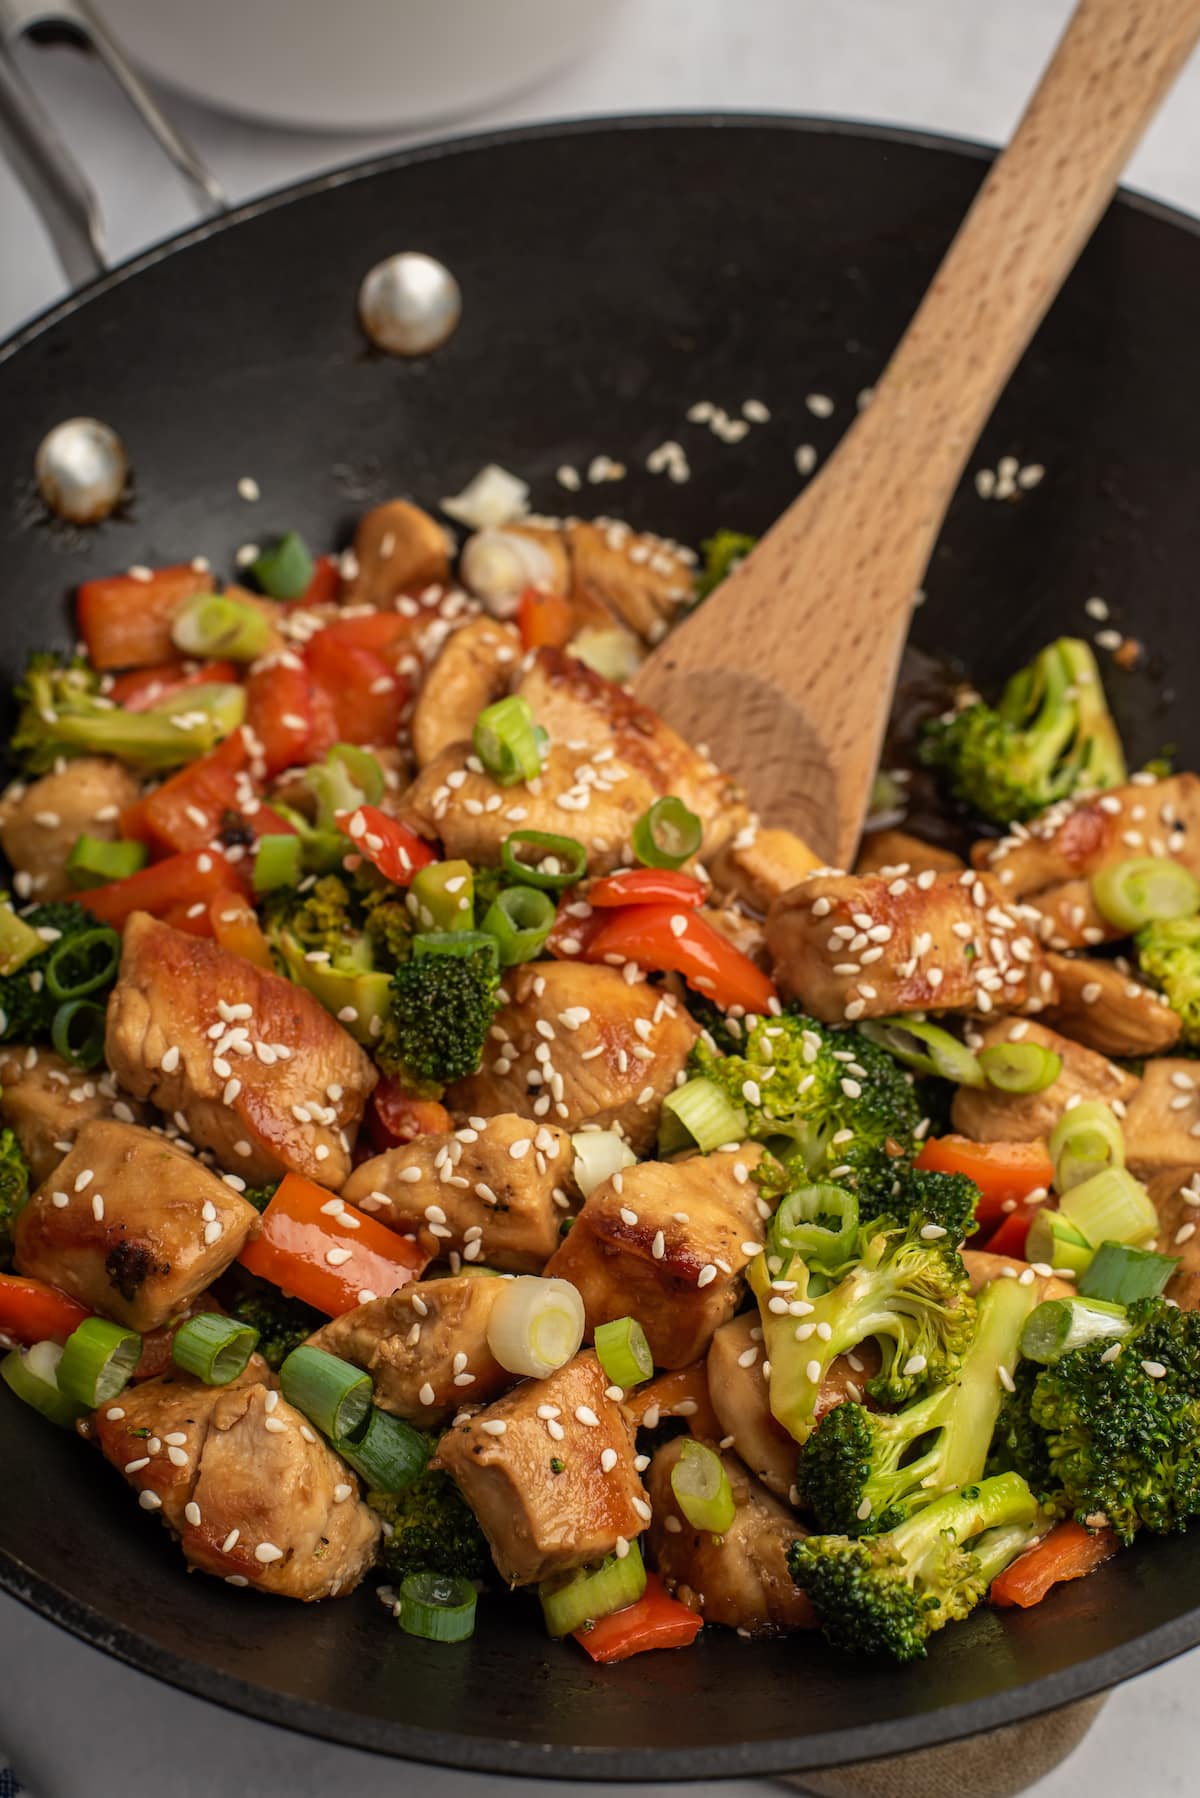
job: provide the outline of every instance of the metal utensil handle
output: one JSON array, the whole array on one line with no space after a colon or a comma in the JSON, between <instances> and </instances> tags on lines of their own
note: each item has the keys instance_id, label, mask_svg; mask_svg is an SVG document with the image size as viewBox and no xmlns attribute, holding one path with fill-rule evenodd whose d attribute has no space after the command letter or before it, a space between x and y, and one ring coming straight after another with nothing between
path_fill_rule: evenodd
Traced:
<instances>
[{"instance_id":1,"label":"metal utensil handle","mask_svg":"<svg viewBox=\"0 0 1200 1798\"><path fill-rule=\"evenodd\" d=\"M220 212L228 203L216 179L170 123L89 0L0 0L0 146L40 215L68 280L77 285L102 272L108 261L101 211L97 196L11 53L14 45L36 27L55 27L77 45L99 58L162 151L186 178L202 216Z\"/></svg>"}]
</instances>

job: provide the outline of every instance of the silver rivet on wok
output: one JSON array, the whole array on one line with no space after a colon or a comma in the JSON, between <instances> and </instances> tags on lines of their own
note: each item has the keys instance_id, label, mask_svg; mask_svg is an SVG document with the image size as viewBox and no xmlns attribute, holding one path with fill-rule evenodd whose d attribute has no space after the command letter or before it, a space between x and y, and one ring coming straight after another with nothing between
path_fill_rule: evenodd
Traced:
<instances>
[{"instance_id":1,"label":"silver rivet on wok","mask_svg":"<svg viewBox=\"0 0 1200 1798\"><path fill-rule=\"evenodd\" d=\"M36 452L35 471L38 489L47 506L59 516L79 525L98 523L114 510L124 491L128 473L128 458L122 441L108 425L93 417L73 417L58 424L45 435Z\"/></svg>"},{"instance_id":2,"label":"silver rivet on wok","mask_svg":"<svg viewBox=\"0 0 1200 1798\"><path fill-rule=\"evenodd\" d=\"M402 252L380 261L366 275L359 289L359 314L364 330L376 346L396 356L422 356L438 348L453 334L461 318L462 296L458 283L448 268L433 257L417 252Z\"/></svg>"}]
</instances>

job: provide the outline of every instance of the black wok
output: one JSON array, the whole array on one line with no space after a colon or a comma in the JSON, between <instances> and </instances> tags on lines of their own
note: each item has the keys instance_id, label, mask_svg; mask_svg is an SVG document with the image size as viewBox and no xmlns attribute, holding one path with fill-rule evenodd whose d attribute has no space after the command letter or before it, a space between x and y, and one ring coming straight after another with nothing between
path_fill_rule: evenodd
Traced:
<instances>
[{"instance_id":1,"label":"black wok","mask_svg":"<svg viewBox=\"0 0 1200 1798\"><path fill-rule=\"evenodd\" d=\"M84 577L203 552L227 569L239 544L295 525L315 544L344 541L363 505L400 491L432 504L492 459L531 478L536 508L606 510L694 542L719 523L762 528L794 494L796 445L829 447L884 361L983 176L983 152L930 139L793 120L736 117L623 121L511 133L410 152L258 202L144 256L48 313L0 350L0 534L4 574L0 667L11 678L33 646L71 641L65 594ZM754 1645L713 1629L693 1651L595 1670L574 1645L550 1645L531 1602L488 1600L465 1648L431 1648L400 1635L367 1588L311 1610L185 1576L178 1554L108 1469L3 1394L0 1583L50 1618L143 1670L246 1713L355 1746L467 1768L579 1778L674 1778L801 1769L926 1745L1033 1714L1110 1685L1200 1641L1200 1558L1185 1538L1144 1544L1027 1614L981 1613L935 1638L928 1661L905 1670L847 1662L810 1638ZM1200 683L1192 612L1200 553L1200 456L1198 446L1200 239L1192 222L1126 196L1113 207L1006 394L973 466L1010 454L1046 465L1044 484L1015 503L983 503L966 480L943 533L913 634L990 681L1057 632L1090 628L1082 604L1099 593L1149 652L1141 671L1112 680L1117 716L1135 758L1175 745L1184 764L1200 764ZM368 353L354 321L356 282L375 259L406 246L440 255L461 278L466 310L458 335L429 363L401 364ZM78 412L109 420L130 445L137 480L129 514L83 535L48 524L32 493L33 450L49 425ZM735 448L682 421L689 404L707 398L733 411L750 396L767 402L773 417ZM567 502L553 471L602 451L628 464L629 478ZM646 454L668 436L687 441L694 475L685 487L643 473ZM802 401L814 389L839 400L829 423L810 416ZM261 482L262 502L247 506L234 490L245 473Z\"/></svg>"}]
</instances>

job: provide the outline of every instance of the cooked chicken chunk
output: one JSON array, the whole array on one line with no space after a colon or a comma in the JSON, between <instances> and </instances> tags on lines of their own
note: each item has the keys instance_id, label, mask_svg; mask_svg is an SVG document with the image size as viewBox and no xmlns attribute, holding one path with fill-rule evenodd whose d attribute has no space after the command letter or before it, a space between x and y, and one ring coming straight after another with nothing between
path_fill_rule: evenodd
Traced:
<instances>
[{"instance_id":1,"label":"cooked chicken chunk","mask_svg":"<svg viewBox=\"0 0 1200 1798\"><path fill-rule=\"evenodd\" d=\"M772 902L822 866L822 860L798 835L787 829L749 826L721 849L711 862L709 870L718 889L730 891L759 912L766 913Z\"/></svg>"},{"instance_id":2,"label":"cooked chicken chunk","mask_svg":"<svg viewBox=\"0 0 1200 1798\"><path fill-rule=\"evenodd\" d=\"M78 1070L47 1048L11 1045L0 1052L0 1121L14 1130L36 1185L47 1179L68 1152L80 1127L90 1119L117 1115L127 1122L140 1121L141 1110L120 1099L111 1073L94 1076Z\"/></svg>"},{"instance_id":3,"label":"cooked chicken chunk","mask_svg":"<svg viewBox=\"0 0 1200 1798\"><path fill-rule=\"evenodd\" d=\"M605 1395L609 1382L594 1354L582 1353L545 1380L527 1380L482 1412L454 1425L442 1436L434 1464L450 1471L483 1528L502 1577L512 1585L525 1585L598 1559L639 1535L650 1518L650 1509L635 1469L633 1435L617 1404Z\"/></svg>"},{"instance_id":4,"label":"cooked chicken chunk","mask_svg":"<svg viewBox=\"0 0 1200 1798\"><path fill-rule=\"evenodd\" d=\"M762 1331L757 1311L744 1312L715 1331L706 1362L710 1399L723 1430L747 1468L775 1495L786 1499L794 1486L797 1452L796 1442L770 1411L767 1386L763 1373Z\"/></svg>"},{"instance_id":5,"label":"cooked chicken chunk","mask_svg":"<svg viewBox=\"0 0 1200 1798\"><path fill-rule=\"evenodd\" d=\"M1093 948L1101 944L1118 940L1124 933L1104 920L1095 903L1089 879L1080 877L1051 887L1029 897L1021 903L1045 948L1058 952Z\"/></svg>"},{"instance_id":6,"label":"cooked chicken chunk","mask_svg":"<svg viewBox=\"0 0 1200 1798\"><path fill-rule=\"evenodd\" d=\"M1071 1099L1099 1100L1109 1104L1128 1102L1137 1089L1137 1079L1106 1058L1032 1019L992 1021L981 1030L983 1048L1011 1041L1024 1041L1045 1047L1061 1056L1062 1068L1056 1080L1039 1092L1030 1094L1007 1093L992 1087L975 1088L959 1086L954 1097L951 1116L955 1130L977 1141L1031 1141L1047 1137Z\"/></svg>"},{"instance_id":7,"label":"cooked chicken chunk","mask_svg":"<svg viewBox=\"0 0 1200 1798\"><path fill-rule=\"evenodd\" d=\"M572 567L572 598L578 611L601 608L648 643L659 642L682 605L693 598L694 586L690 567L674 545L647 533L636 533L623 523L601 520L593 522L575 521L565 531Z\"/></svg>"},{"instance_id":8,"label":"cooked chicken chunk","mask_svg":"<svg viewBox=\"0 0 1200 1798\"><path fill-rule=\"evenodd\" d=\"M1163 996L1111 962L1094 958L1048 954L1046 960L1058 990L1058 1002L1044 1014L1047 1022L1070 1037L1107 1056L1139 1059L1169 1050L1178 1040L1182 1023Z\"/></svg>"},{"instance_id":9,"label":"cooked chicken chunk","mask_svg":"<svg viewBox=\"0 0 1200 1798\"><path fill-rule=\"evenodd\" d=\"M363 514L356 531L353 550L357 571L345 586L344 601L347 605L385 607L407 589L417 589L448 581L450 572L448 538L440 524L426 512L404 500L390 500Z\"/></svg>"},{"instance_id":10,"label":"cooked chicken chunk","mask_svg":"<svg viewBox=\"0 0 1200 1798\"><path fill-rule=\"evenodd\" d=\"M863 837L854 871L860 877L870 874L881 874L891 878L931 870L941 874L960 871L965 867L961 857L949 850L928 843L900 829L890 828L869 832Z\"/></svg>"},{"instance_id":11,"label":"cooked chicken chunk","mask_svg":"<svg viewBox=\"0 0 1200 1798\"><path fill-rule=\"evenodd\" d=\"M1039 1008L1054 997L1053 982L1024 919L1000 900L995 885L981 876L926 873L914 877L815 875L773 903L767 921L767 939L776 961L776 975L784 993L799 998L820 1019L830 1022L910 1011L1004 1011Z\"/></svg>"},{"instance_id":12,"label":"cooked chicken chunk","mask_svg":"<svg viewBox=\"0 0 1200 1798\"><path fill-rule=\"evenodd\" d=\"M479 1118L452 1134L428 1134L358 1165L343 1188L344 1198L402 1233L413 1234L431 1258L460 1252L465 1259L505 1271L539 1273L557 1245L562 1215L578 1192L573 1175L574 1156L569 1136L559 1128L510 1113Z\"/></svg>"},{"instance_id":13,"label":"cooked chicken chunk","mask_svg":"<svg viewBox=\"0 0 1200 1798\"><path fill-rule=\"evenodd\" d=\"M515 1377L496 1362L488 1349L487 1329L492 1307L508 1283L497 1277L462 1275L413 1283L389 1297L379 1298L331 1320L311 1337L310 1342L372 1374L375 1403L382 1409L428 1429L446 1423L464 1403L486 1405L511 1386Z\"/></svg>"},{"instance_id":14,"label":"cooked chicken chunk","mask_svg":"<svg viewBox=\"0 0 1200 1798\"><path fill-rule=\"evenodd\" d=\"M1196 1170L1197 1158L1194 1151L1192 1165L1187 1167L1165 1168L1147 1178L1147 1191L1159 1215L1160 1231L1156 1246L1162 1253L1178 1258L1179 1266L1165 1288L1165 1296L1188 1310L1200 1310L1200 1175Z\"/></svg>"},{"instance_id":15,"label":"cooked chicken chunk","mask_svg":"<svg viewBox=\"0 0 1200 1798\"><path fill-rule=\"evenodd\" d=\"M742 909L737 899L730 898L726 903L719 905L704 905L698 908L698 914L759 967L769 971L770 961L762 920Z\"/></svg>"},{"instance_id":16,"label":"cooked chicken chunk","mask_svg":"<svg viewBox=\"0 0 1200 1798\"><path fill-rule=\"evenodd\" d=\"M742 1271L762 1246L763 1228L752 1172L762 1155L757 1144L673 1163L645 1162L596 1186L545 1271L574 1283L584 1299L589 1332L601 1323L631 1314L643 1325L657 1367L680 1368L704 1354L717 1328L732 1316L743 1290Z\"/></svg>"},{"instance_id":17,"label":"cooked chicken chunk","mask_svg":"<svg viewBox=\"0 0 1200 1798\"><path fill-rule=\"evenodd\" d=\"M648 1474L648 1487L653 1513L650 1538L655 1564L671 1592L707 1621L754 1635L778 1634L791 1629L814 1627L815 1622L807 1596L796 1587L788 1570L787 1557L792 1544L807 1533L796 1518L750 1475L736 1455L724 1452L721 1458L736 1503L734 1521L721 1536L694 1529L677 1505L670 1477L680 1458L686 1438L674 1438L656 1451Z\"/></svg>"},{"instance_id":18,"label":"cooked chicken chunk","mask_svg":"<svg viewBox=\"0 0 1200 1798\"><path fill-rule=\"evenodd\" d=\"M475 618L449 636L429 671L415 704L410 730L418 765L424 768L449 746L469 740L479 713L506 692L521 653L521 639L514 627L486 617Z\"/></svg>"},{"instance_id":19,"label":"cooked chicken chunk","mask_svg":"<svg viewBox=\"0 0 1200 1798\"><path fill-rule=\"evenodd\" d=\"M1137 1178L1147 1180L1165 1168L1193 1170L1200 1165L1200 1071L1195 1060L1160 1058L1146 1061L1143 1077L1128 1105L1124 1123L1127 1165Z\"/></svg>"},{"instance_id":20,"label":"cooked chicken chunk","mask_svg":"<svg viewBox=\"0 0 1200 1798\"><path fill-rule=\"evenodd\" d=\"M140 912L125 927L120 974L107 1008L106 1056L113 1073L130 1092L185 1120L189 1138L212 1151L221 1164L253 1184L294 1171L338 1191L350 1172L350 1153L366 1100L378 1079L373 1064L340 1024L305 990L207 941L170 928Z\"/></svg>"},{"instance_id":21,"label":"cooked chicken chunk","mask_svg":"<svg viewBox=\"0 0 1200 1798\"><path fill-rule=\"evenodd\" d=\"M177 1370L127 1388L118 1403L98 1411L93 1424L105 1455L138 1490L143 1508L157 1510L177 1536L190 1567L223 1576L228 1583L309 1601L352 1591L372 1563L382 1527L359 1497L356 1477L278 1392L264 1363L255 1356L244 1374L226 1387L211 1387Z\"/></svg>"},{"instance_id":22,"label":"cooked chicken chunk","mask_svg":"<svg viewBox=\"0 0 1200 1798\"><path fill-rule=\"evenodd\" d=\"M630 985L617 969L560 962L521 966L505 978L509 999L498 1012L491 1032L497 1049L486 1049L482 1071L450 1088L445 1101L460 1120L503 1113L531 1114L539 1120L550 1117L570 1131L588 1124L619 1129L636 1153L645 1154L655 1141L662 1100L672 1089L700 1032L688 1013L671 995L641 980Z\"/></svg>"},{"instance_id":23,"label":"cooked chicken chunk","mask_svg":"<svg viewBox=\"0 0 1200 1798\"><path fill-rule=\"evenodd\" d=\"M66 864L78 837L85 832L107 842L119 837L119 812L138 798L138 783L123 765L107 757L78 757L62 769L26 785L14 783L0 797L0 843L13 870L29 878L18 881L18 890L42 902L72 896L77 892L66 872Z\"/></svg>"},{"instance_id":24,"label":"cooked chicken chunk","mask_svg":"<svg viewBox=\"0 0 1200 1798\"><path fill-rule=\"evenodd\" d=\"M158 1327L207 1287L238 1255L249 1235L258 1231L258 1215L253 1207L195 1159L151 1131L112 1120L93 1120L80 1127L74 1147L22 1208L16 1224L14 1262L19 1271L57 1285L84 1304L140 1332Z\"/></svg>"},{"instance_id":25,"label":"cooked chicken chunk","mask_svg":"<svg viewBox=\"0 0 1200 1798\"><path fill-rule=\"evenodd\" d=\"M976 866L991 869L1009 899L1036 895L1134 856L1174 856L1200 878L1200 775L1185 773L1158 780L1146 775L1135 775L1128 785L1071 805L1055 806L1010 837L977 843L971 855Z\"/></svg>"},{"instance_id":26,"label":"cooked chicken chunk","mask_svg":"<svg viewBox=\"0 0 1200 1798\"><path fill-rule=\"evenodd\" d=\"M1073 1284L1054 1275L1038 1275L1030 1264L1022 1259L988 1251L964 1249L962 1255L972 1294L977 1295L991 1282L1000 1278L1020 1278L1030 1285L1036 1284L1038 1303L1046 1299L1075 1297L1075 1288Z\"/></svg>"}]
</instances>

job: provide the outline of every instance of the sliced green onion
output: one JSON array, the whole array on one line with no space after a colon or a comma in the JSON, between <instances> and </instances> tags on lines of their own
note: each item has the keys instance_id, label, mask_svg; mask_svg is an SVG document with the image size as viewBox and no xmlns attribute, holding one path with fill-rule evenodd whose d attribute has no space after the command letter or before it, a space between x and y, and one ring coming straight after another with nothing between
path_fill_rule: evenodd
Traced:
<instances>
[{"instance_id":1,"label":"sliced green onion","mask_svg":"<svg viewBox=\"0 0 1200 1798\"><path fill-rule=\"evenodd\" d=\"M515 966L533 960L541 951L552 929L556 914L555 904L546 892L533 887L520 886L502 889L482 919L482 931L496 938L501 967Z\"/></svg>"},{"instance_id":2,"label":"sliced green onion","mask_svg":"<svg viewBox=\"0 0 1200 1798\"><path fill-rule=\"evenodd\" d=\"M829 1273L839 1268L850 1256L859 1221L859 1205L855 1194L835 1184L812 1184L786 1196L771 1223L772 1245L785 1256L798 1256L807 1263L814 1263Z\"/></svg>"},{"instance_id":3,"label":"sliced green onion","mask_svg":"<svg viewBox=\"0 0 1200 1798\"><path fill-rule=\"evenodd\" d=\"M633 1540L623 1558L611 1553L596 1565L583 1567L542 1581L538 1589L548 1633L553 1637L563 1637L635 1603L642 1597L646 1586L646 1572L638 1544Z\"/></svg>"},{"instance_id":4,"label":"sliced green onion","mask_svg":"<svg viewBox=\"0 0 1200 1798\"><path fill-rule=\"evenodd\" d=\"M1099 1101L1085 1101L1063 1113L1049 1135L1048 1148L1055 1167L1054 1182L1057 1190L1062 1194L1110 1167L1123 1167L1125 1162L1125 1143L1122 1128L1109 1106Z\"/></svg>"},{"instance_id":5,"label":"sliced green onion","mask_svg":"<svg viewBox=\"0 0 1200 1798\"><path fill-rule=\"evenodd\" d=\"M280 1366L280 1383L286 1400L300 1411L325 1435L334 1440L350 1439L362 1430L370 1410L372 1399L372 1381L366 1372L321 1349L305 1344L293 1350Z\"/></svg>"},{"instance_id":6,"label":"sliced green onion","mask_svg":"<svg viewBox=\"0 0 1200 1798\"><path fill-rule=\"evenodd\" d=\"M977 1057L953 1034L940 1026L912 1016L897 1016L865 1021L858 1026L859 1032L871 1041L884 1048L901 1062L919 1072L944 1078L969 1087L980 1088L986 1084Z\"/></svg>"},{"instance_id":7,"label":"sliced green onion","mask_svg":"<svg viewBox=\"0 0 1200 1798\"><path fill-rule=\"evenodd\" d=\"M147 863L148 851L144 844L131 841L109 841L83 832L76 841L66 864L66 872L73 885L79 889L88 889L126 878L139 871Z\"/></svg>"},{"instance_id":8,"label":"sliced green onion","mask_svg":"<svg viewBox=\"0 0 1200 1798\"><path fill-rule=\"evenodd\" d=\"M338 828L324 828L314 824L302 814L281 800L273 799L272 808L292 826L301 844L302 864L305 872L325 873L341 868L346 851L346 837ZM307 776L312 770L305 770L305 778L308 785Z\"/></svg>"},{"instance_id":9,"label":"sliced green onion","mask_svg":"<svg viewBox=\"0 0 1200 1798\"><path fill-rule=\"evenodd\" d=\"M575 1156L573 1175L583 1197L587 1199L596 1188L615 1174L636 1164L637 1158L623 1138L613 1131L596 1129L576 1132L571 1139Z\"/></svg>"},{"instance_id":10,"label":"sliced green onion","mask_svg":"<svg viewBox=\"0 0 1200 1798\"><path fill-rule=\"evenodd\" d=\"M254 853L254 871L251 877L254 883L254 891L259 894L277 892L280 887L294 887L300 884L301 841L294 831L280 832L274 836L258 837L258 847Z\"/></svg>"},{"instance_id":11,"label":"sliced green onion","mask_svg":"<svg viewBox=\"0 0 1200 1798\"><path fill-rule=\"evenodd\" d=\"M426 1439L407 1422L372 1405L365 1430L357 1440L343 1438L335 1439L334 1446L341 1455L363 1478L370 1489L385 1493L396 1493L411 1485L427 1466L430 1456Z\"/></svg>"},{"instance_id":12,"label":"sliced green onion","mask_svg":"<svg viewBox=\"0 0 1200 1798\"><path fill-rule=\"evenodd\" d=\"M28 1349L15 1349L0 1359L0 1377L15 1395L50 1421L70 1430L86 1408L62 1393L57 1383L57 1369L63 1354L63 1348L55 1342L43 1341Z\"/></svg>"},{"instance_id":13,"label":"sliced green onion","mask_svg":"<svg viewBox=\"0 0 1200 1798\"><path fill-rule=\"evenodd\" d=\"M1159 1225L1157 1211L1144 1187L1125 1168L1110 1168L1071 1188L1060 1199L1059 1210L1094 1248L1107 1241L1143 1246L1156 1235Z\"/></svg>"},{"instance_id":14,"label":"sliced green onion","mask_svg":"<svg viewBox=\"0 0 1200 1798\"><path fill-rule=\"evenodd\" d=\"M34 957L43 953L46 946L33 927L17 916L10 903L0 903L0 975L12 974Z\"/></svg>"},{"instance_id":15,"label":"sliced green onion","mask_svg":"<svg viewBox=\"0 0 1200 1798\"><path fill-rule=\"evenodd\" d=\"M58 1054L70 1064L89 1071L100 1065L104 1058L106 1016L104 1007L89 999L75 999L60 1005L51 1023L51 1041Z\"/></svg>"},{"instance_id":16,"label":"sliced green onion","mask_svg":"<svg viewBox=\"0 0 1200 1798\"><path fill-rule=\"evenodd\" d=\"M343 761L328 758L325 762L311 765L303 771L304 784L317 800L316 828L322 832L336 831L336 815L355 809L365 801L365 796ZM346 846L342 837L341 848L343 854Z\"/></svg>"},{"instance_id":17,"label":"sliced green onion","mask_svg":"<svg viewBox=\"0 0 1200 1798\"><path fill-rule=\"evenodd\" d=\"M271 598L287 601L299 599L310 586L315 572L313 559L303 539L294 531L289 531L259 554L251 565L251 572L261 590Z\"/></svg>"},{"instance_id":18,"label":"sliced green onion","mask_svg":"<svg viewBox=\"0 0 1200 1798\"><path fill-rule=\"evenodd\" d=\"M79 1325L68 1339L58 1364L56 1377L59 1389L67 1397L92 1410L114 1398L126 1385L141 1356L142 1340L138 1333L104 1318L93 1316Z\"/></svg>"},{"instance_id":19,"label":"sliced green onion","mask_svg":"<svg viewBox=\"0 0 1200 1798\"><path fill-rule=\"evenodd\" d=\"M1043 1091L1057 1080L1062 1070L1062 1058L1058 1053L1041 1044L1023 1041L1009 1041L993 1045L979 1052L978 1060L989 1085L1008 1093L1026 1095Z\"/></svg>"},{"instance_id":20,"label":"sliced green onion","mask_svg":"<svg viewBox=\"0 0 1200 1798\"><path fill-rule=\"evenodd\" d=\"M1094 1253L1093 1245L1063 1214L1044 1205L1035 1214L1027 1233L1026 1253L1031 1261L1080 1274L1088 1267Z\"/></svg>"},{"instance_id":21,"label":"sliced green onion","mask_svg":"<svg viewBox=\"0 0 1200 1798\"><path fill-rule=\"evenodd\" d=\"M623 1389L630 1388L649 1378L654 1370L653 1357L643 1327L636 1319L628 1316L595 1326L594 1346L602 1368L611 1383Z\"/></svg>"},{"instance_id":22,"label":"sliced green onion","mask_svg":"<svg viewBox=\"0 0 1200 1798\"><path fill-rule=\"evenodd\" d=\"M668 1094L661 1105L663 1114L683 1126L688 1136L705 1154L726 1143L739 1142L747 1135L748 1121L745 1112L734 1106L720 1087L706 1076L696 1076Z\"/></svg>"},{"instance_id":23,"label":"sliced green onion","mask_svg":"<svg viewBox=\"0 0 1200 1798\"><path fill-rule=\"evenodd\" d=\"M1120 1339L1131 1334L1133 1328L1123 1307L1096 1300L1084 1301L1080 1298L1064 1298L1045 1301L1034 1309L1025 1323L1020 1341L1020 1352L1025 1358L1044 1364L1055 1362L1074 1350L1096 1341Z\"/></svg>"},{"instance_id":24,"label":"sliced green onion","mask_svg":"<svg viewBox=\"0 0 1200 1798\"><path fill-rule=\"evenodd\" d=\"M571 1360L581 1345L585 1327L584 1303L577 1289L564 1279L528 1275L509 1280L492 1307L487 1326L487 1342L494 1359L510 1373L544 1379Z\"/></svg>"},{"instance_id":25,"label":"sliced green onion","mask_svg":"<svg viewBox=\"0 0 1200 1798\"><path fill-rule=\"evenodd\" d=\"M84 998L111 983L116 974L121 954L121 938L116 931L106 926L98 926L56 944L48 956L44 972L46 989L54 999L62 1001Z\"/></svg>"},{"instance_id":26,"label":"sliced green onion","mask_svg":"<svg viewBox=\"0 0 1200 1798\"><path fill-rule=\"evenodd\" d=\"M1101 870L1092 877L1091 888L1096 907L1106 921L1121 930L1132 932L1151 922L1189 916L1200 910L1200 881L1178 861L1165 857L1134 857Z\"/></svg>"},{"instance_id":27,"label":"sliced green onion","mask_svg":"<svg viewBox=\"0 0 1200 1798\"><path fill-rule=\"evenodd\" d=\"M640 640L623 628L586 626L571 638L569 647L571 655L619 686L632 680L643 658Z\"/></svg>"},{"instance_id":28,"label":"sliced green onion","mask_svg":"<svg viewBox=\"0 0 1200 1798\"><path fill-rule=\"evenodd\" d=\"M385 793L386 785L383 770L376 756L370 751L356 744L338 742L328 750L325 760L328 766L341 766L362 795L362 801L374 805L378 805Z\"/></svg>"},{"instance_id":29,"label":"sliced green onion","mask_svg":"<svg viewBox=\"0 0 1200 1798\"><path fill-rule=\"evenodd\" d=\"M407 1575L400 1585L397 1616L401 1628L412 1636L435 1642L458 1642L468 1639L474 1633L477 1592L467 1579L426 1570Z\"/></svg>"},{"instance_id":30,"label":"sliced green onion","mask_svg":"<svg viewBox=\"0 0 1200 1798\"><path fill-rule=\"evenodd\" d=\"M1107 1240L1097 1248L1095 1256L1079 1283L1078 1290L1081 1297L1128 1306L1139 1300L1159 1296L1180 1265L1179 1258Z\"/></svg>"},{"instance_id":31,"label":"sliced green onion","mask_svg":"<svg viewBox=\"0 0 1200 1798\"><path fill-rule=\"evenodd\" d=\"M677 869L700 850L703 833L702 821L676 795L668 795L656 801L635 823L632 834L632 845L637 859L647 867Z\"/></svg>"},{"instance_id":32,"label":"sliced green onion","mask_svg":"<svg viewBox=\"0 0 1200 1798\"><path fill-rule=\"evenodd\" d=\"M696 1439L684 1438L679 1458L671 1472L670 1481L677 1504L693 1528L722 1536L735 1519L735 1505L731 1485L719 1455Z\"/></svg>"},{"instance_id":33,"label":"sliced green onion","mask_svg":"<svg viewBox=\"0 0 1200 1798\"><path fill-rule=\"evenodd\" d=\"M436 954L467 957L482 949L498 960L498 946L494 937L481 931L469 930L456 930L447 932L425 932L414 935L411 941L411 953L414 958Z\"/></svg>"},{"instance_id":34,"label":"sliced green onion","mask_svg":"<svg viewBox=\"0 0 1200 1798\"><path fill-rule=\"evenodd\" d=\"M488 773L499 785L509 786L535 778L541 773L542 761L532 711L527 701L518 695L509 695L484 709L477 718L473 733L473 747Z\"/></svg>"},{"instance_id":35,"label":"sliced green onion","mask_svg":"<svg viewBox=\"0 0 1200 1798\"><path fill-rule=\"evenodd\" d=\"M259 1332L233 1317L212 1313L199 1313L185 1321L175 1333L172 1342L172 1357L176 1364L212 1387L230 1383L243 1372L257 1344Z\"/></svg>"},{"instance_id":36,"label":"sliced green onion","mask_svg":"<svg viewBox=\"0 0 1200 1798\"><path fill-rule=\"evenodd\" d=\"M587 849L578 840L568 836L528 830L519 830L511 833L501 844L500 861L505 871L521 884L552 890L558 890L575 885L587 872ZM522 845L537 852L538 860L534 863L521 859L517 852Z\"/></svg>"},{"instance_id":37,"label":"sliced green onion","mask_svg":"<svg viewBox=\"0 0 1200 1798\"><path fill-rule=\"evenodd\" d=\"M431 863L417 871L411 880L409 904L419 930L450 932L473 929L474 920L474 876L470 863L463 859Z\"/></svg>"},{"instance_id":38,"label":"sliced green onion","mask_svg":"<svg viewBox=\"0 0 1200 1798\"><path fill-rule=\"evenodd\" d=\"M176 647L186 655L249 662L263 654L270 642L271 626L264 612L253 601L237 599L227 594L195 595L183 604L172 620L171 637Z\"/></svg>"}]
</instances>

